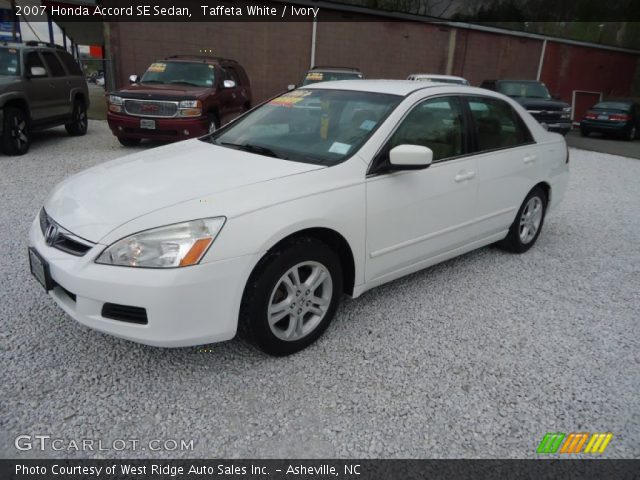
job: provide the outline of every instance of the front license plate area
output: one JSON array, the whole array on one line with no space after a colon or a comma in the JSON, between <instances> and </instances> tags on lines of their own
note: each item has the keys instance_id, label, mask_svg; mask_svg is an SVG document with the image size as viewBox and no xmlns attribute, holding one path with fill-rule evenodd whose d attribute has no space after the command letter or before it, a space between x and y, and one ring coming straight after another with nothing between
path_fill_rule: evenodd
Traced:
<instances>
[{"instance_id":1,"label":"front license plate area","mask_svg":"<svg viewBox=\"0 0 640 480\"><path fill-rule=\"evenodd\" d=\"M40 284L44 287L45 291L50 291L53 287L53 282L50 275L48 263L38 253L35 249L29 247L29 258L30 270L32 274Z\"/></svg>"},{"instance_id":2,"label":"front license plate area","mask_svg":"<svg viewBox=\"0 0 640 480\"><path fill-rule=\"evenodd\" d=\"M609 119L608 115L598 115L597 119L600 120L607 120Z\"/></svg>"},{"instance_id":3,"label":"front license plate area","mask_svg":"<svg viewBox=\"0 0 640 480\"><path fill-rule=\"evenodd\" d=\"M156 121L151 119L141 119L140 122L140 128L143 129L149 129L151 130L156 129Z\"/></svg>"}]
</instances>

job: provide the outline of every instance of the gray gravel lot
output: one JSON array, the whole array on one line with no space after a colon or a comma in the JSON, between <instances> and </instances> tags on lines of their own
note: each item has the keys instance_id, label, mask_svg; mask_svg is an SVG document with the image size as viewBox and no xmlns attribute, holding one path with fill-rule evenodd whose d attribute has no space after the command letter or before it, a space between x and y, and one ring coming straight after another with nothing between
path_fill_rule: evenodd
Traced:
<instances>
[{"instance_id":1,"label":"gray gravel lot","mask_svg":"<svg viewBox=\"0 0 640 480\"><path fill-rule=\"evenodd\" d=\"M536 457L535 450L545 432L614 432L606 457L640 457L640 189L640 161L581 150L572 150L570 187L563 204L548 217L541 237L531 252L518 256L488 247L401 279L343 304L333 325L316 345L292 357L277 359L264 356L238 340L212 346L210 353L198 353L192 348L168 350L142 346L86 329L67 317L29 276L26 252L28 227L51 187L65 177L84 168L131 152L117 144L104 122L92 121L87 138L69 138L61 128L40 134L28 155L21 158L0 157L0 456L7 457L307 457ZM151 452L147 449L131 452L16 451L12 443L18 434L45 434L68 440L99 439L108 447L114 439L139 439L143 447L152 439L194 440L194 451Z\"/></svg>"}]
</instances>

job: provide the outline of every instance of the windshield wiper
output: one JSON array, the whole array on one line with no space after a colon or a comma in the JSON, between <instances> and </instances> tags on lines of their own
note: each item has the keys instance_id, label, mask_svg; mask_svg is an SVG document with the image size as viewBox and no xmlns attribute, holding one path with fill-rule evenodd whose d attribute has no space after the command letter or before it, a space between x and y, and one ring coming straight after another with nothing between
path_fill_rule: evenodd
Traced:
<instances>
[{"instance_id":1,"label":"windshield wiper","mask_svg":"<svg viewBox=\"0 0 640 480\"><path fill-rule=\"evenodd\" d=\"M223 142L217 143L217 144L235 148L239 150L271 157L282 159L286 159L286 157L278 154L269 148L251 144L247 143L243 144L237 144L229 142Z\"/></svg>"}]
</instances>

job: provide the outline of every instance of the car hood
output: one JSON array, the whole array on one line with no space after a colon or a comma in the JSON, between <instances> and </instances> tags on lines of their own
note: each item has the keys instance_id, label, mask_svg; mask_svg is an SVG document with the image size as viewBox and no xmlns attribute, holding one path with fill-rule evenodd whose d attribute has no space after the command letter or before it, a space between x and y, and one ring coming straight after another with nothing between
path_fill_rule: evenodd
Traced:
<instances>
[{"instance_id":1,"label":"car hood","mask_svg":"<svg viewBox=\"0 0 640 480\"><path fill-rule=\"evenodd\" d=\"M245 186L322 168L321 166L272 158L213 145L199 140L193 139L131 155L93 167L70 177L56 186L45 203L46 212L60 225L75 234L93 242L97 242L117 227L136 218L176 204ZM187 213L184 220L191 219Z\"/></svg>"},{"instance_id":2,"label":"car hood","mask_svg":"<svg viewBox=\"0 0 640 480\"><path fill-rule=\"evenodd\" d=\"M20 77L18 76L4 75L0 75L0 90L4 90L5 87L16 83L21 81Z\"/></svg>"},{"instance_id":3,"label":"car hood","mask_svg":"<svg viewBox=\"0 0 640 480\"><path fill-rule=\"evenodd\" d=\"M536 98L522 97L511 97L516 101L521 104L524 108L534 110L559 110L571 106L567 103L562 101L554 100L549 100Z\"/></svg>"},{"instance_id":4,"label":"car hood","mask_svg":"<svg viewBox=\"0 0 640 480\"><path fill-rule=\"evenodd\" d=\"M160 99L161 98L172 99L195 98L209 94L213 88L199 87L195 86L174 84L170 85L156 84L133 84L112 93L112 94L128 98Z\"/></svg>"}]
</instances>

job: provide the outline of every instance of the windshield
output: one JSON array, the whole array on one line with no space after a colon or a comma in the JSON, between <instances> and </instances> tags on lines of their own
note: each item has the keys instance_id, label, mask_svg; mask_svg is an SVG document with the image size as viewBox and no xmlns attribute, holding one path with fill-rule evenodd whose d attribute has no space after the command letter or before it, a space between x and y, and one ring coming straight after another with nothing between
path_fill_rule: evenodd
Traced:
<instances>
[{"instance_id":1,"label":"windshield","mask_svg":"<svg viewBox=\"0 0 640 480\"><path fill-rule=\"evenodd\" d=\"M18 58L18 52L15 48L10 48L2 47L0 50L0 75L9 76L15 76L20 75L19 63Z\"/></svg>"},{"instance_id":2,"label":"windshield","mask_svg":"<svg viewBox=\"0 0 640 480\"><path fill-rule=\"evenodd\" d=\"M151 64L142 78L142 83L175 84L191 85L201 87L214 87L215 71L214 65L203 63L175 62L157 62Z\"/></svg>"},{"instance_id":3,"label":"windshield","mask_svg":"<svg viewBox=\"0 0 640 480\"><path fill-rule=\"evenodd\" d=\"M355 72L330 72L310 71L306 76L302 84L302 86L325 81L345 80L362 79L362 74Z\"/></svg>"},{"instance_id":4,"label":"windshield","mask_svg":"<svg viewBox=\"0 0 640 480\"><path fill-rule=\"evenodd\" d=\"M540 82L500 82L498 85L499 92L510 97L524 97L528 98L551 99L551 97L545 85Z\"/></svg>"},{"instance_id":5,"label":"windshield","mask_svg":"<svg viewBox=\"0 0 640 480\"><path fill-rule=\"evenodd\" d=\"M314 89L299 89L284 94L271 100L228 127L203 139L218 145L283 159L329 166L339 163L359 149L392 110L396 107L403 97L385 94L354 91Z\"/></svg>"}]
</instances>

